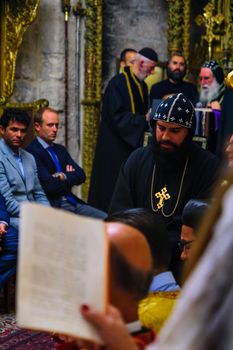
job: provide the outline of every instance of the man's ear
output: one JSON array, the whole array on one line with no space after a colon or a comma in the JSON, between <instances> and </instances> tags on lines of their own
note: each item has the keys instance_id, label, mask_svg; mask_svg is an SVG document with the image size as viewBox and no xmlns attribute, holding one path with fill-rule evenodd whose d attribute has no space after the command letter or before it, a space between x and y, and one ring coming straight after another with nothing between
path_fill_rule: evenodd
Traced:
<instances>
[{"instance_id":1,"label":"man's ear","mask_svg":"<svg viewBox=\"0 0 233 350\"><path fill-rule=\"evenodd\" d=\"M4 133L5 129L1 124L0 126L0 131L1 137Z\"/></svg>"},{"instance_id":2,"label":"man's ear","mask_svg":"<svg viewBox=\"0 0 233 350\"><path fill-rule=\"evenodd\" d=\"M34 128L36 132L39 132L40 130L40 125L41 127L40 123L36 122L34 124Z\"/></svg>"},{"instance_id":3,"label":"man's ear","mask_svg":"<svg viewBox=\"0 0 233 350\"><path fill-rule=\"evenodd\" d=\"M139 67L142 68L143 68L145 61L143 60L142 59L139 63Z\"/></svg>"}]
</instances>

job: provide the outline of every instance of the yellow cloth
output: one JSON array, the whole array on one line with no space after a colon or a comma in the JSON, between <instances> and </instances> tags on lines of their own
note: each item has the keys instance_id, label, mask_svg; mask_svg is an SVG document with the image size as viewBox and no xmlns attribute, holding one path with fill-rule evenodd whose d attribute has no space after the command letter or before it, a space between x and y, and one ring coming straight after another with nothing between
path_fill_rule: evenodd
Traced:
<instances>
[{"instance_id":1,"label":"yellow cloth","mask_svg":"<svg viewBox=\"0 0 233 350\"><path fill-rule=\"evenodd\" d=\"M161 82L159 81L163 80L163 72L162 68L157 66L156 68L155 66L154 72L155 73L151 74L144 80L148 87L148 90L150 94L151 87L156 83Z\"/></svg>"},{"instance_id":2,"label":"yellow cloth","mask_svg":"<svg viewBox=\"0 0 233 350\"><path fill-rule=\"evenodd\" d=\"M143 299L140 303L138 309L139 319L142 325L147 328L153 329L155 332L157 334L169 316L176 302L176 300L179 295L179 290L174 292L154 292L149 294L147 298Z\"/></svg>"}]
</instances>

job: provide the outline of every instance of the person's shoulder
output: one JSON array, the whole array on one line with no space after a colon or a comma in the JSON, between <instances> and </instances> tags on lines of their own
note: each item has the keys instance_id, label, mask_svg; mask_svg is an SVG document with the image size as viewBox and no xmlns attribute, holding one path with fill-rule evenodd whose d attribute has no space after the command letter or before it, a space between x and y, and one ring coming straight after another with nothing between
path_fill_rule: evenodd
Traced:
<instances>
[{"instance_id":1,"label":"person's shoulder","mask_svg":"<svg viewBox=\"0 0 233 350\"><path fill-rule=\"evenodd\" d=\"M163 80L154 84L153 86L152 84L151 90L154 89L158 89L164 86L165 85L167 85L169 81L168 79L164 80Z\"/></svg>"},{"instance_id":2,"label":"person's shoulder","mask_svg":"<svg viewBox=\"0 0 233 350\"><path fill-rule=\"evenodd\" d=\"M146 147L140 147L133 151L130 155L127 160L127 163L132 163L139 164L141 160L142 161L153 156L153 153L150 147L148 146Z\"/></svg>"},{"instance_id":3,"label":"person's shoulder","mask_svg":"<svg viewBox=\"0 0 233 350\"><path fill-rule=\"evenodd\" d=\"M7 145L3 139L0 139L0 150L2 155L8 155L10 153L10 149Z\"/></svg>"},{"instance_id":4,"label":"person's shoulder","mask_svg":"<svg viewBox=\"0 0 233 350\"><path fill-rule=\"evenodd\" d=\"M193 83L188 81L183 80L182 84L183 82L183 86L188 87L191 89L193 89L197 90L197 86Z\"/></svg>"},{"instance_id":5,"label":"person's shoulder","mask_svg":"<svg viewBox=\"0 0 233 350\"><path fill-rule=\"evenodd\" d=\"M123 73L119 73L115 75L109 80L108 85L109 86L116 84L118 84L124 81L125 81L125 75Z\"/></svg>"},{"instance_id":6,"label":"person's shoulder","mask_svg":"<svg viewBox=\"0 0 233 350\"><path fill-rule=\"evenodd\" d=\"M22 148L20 149L21 155L23 158L27 158L29 160L33 162L35 162L35 159L33 155L28 151Z\"/></svg>"},{"instance_id":7,"label":"person's shoulder","mask_svg":"<svg viewBox=\"0 0 233 350\"><path fill-rule=\"evenodd\" d=\"M53 147L57 150L68 153L68 152L65 146L59 143L53 143Z\"/></svg>"},{"instance_id":8,"label":"person's shoulder","mask_svg":"<svg viewBox=\"0 0 233 350\"><path fill-rule=\"evenodd\" d=\"M126 86L126 82L125 77L123 73L119 73L112 77L108 82L106 86L104 94L104 95L106 99L106 96L112 95L112 91L117 90L122 90L122 87Z\"/></svg>"},{"instance_id":9,"label":"person's shoulder","mask_svg":"<svg viewBox=\"0 0 233 350\"><path fill-rule=\"evenodd\" d=\"M216 165L220 164L220 160L216 155L209 151L205 149L204 149L200 146L194 142L192 142L191 149L192 158L198 160L196 161L201 161L205 162L206 161L210 161L211 163L215 163Z\"/></svg>"},{"instance_id":10,"label":"person's shoulder","mask_svg":"<svg viewBox=\"0 0 233 350\"><path fill-rule=\"evenodd\" d=\"M26 151L29 151L35 148L36 147L38 147L39 143L37 139L38 138L34 138L28 145L26 148Z\"/></svg>"}]
</instances>

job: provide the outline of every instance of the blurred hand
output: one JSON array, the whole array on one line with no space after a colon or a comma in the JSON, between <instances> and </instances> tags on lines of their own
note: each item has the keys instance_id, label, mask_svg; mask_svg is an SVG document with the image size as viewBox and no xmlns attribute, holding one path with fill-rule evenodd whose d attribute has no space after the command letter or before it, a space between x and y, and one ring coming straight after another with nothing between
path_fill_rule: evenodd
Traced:
<instances>
[{"instance_id":1,"label":"blurred hand","mask_svg":"<svg viewBox=\"0 0 233 350\"><path fill-rule=\"evenodd\" d=\"M8 225L5 223L0 222L0 236L2 236L6 233L8 229Z\"/></svg>"},{"instance_id":2,"label":"blurred hand","mask_svg":"<svg viewBox=\"0 0 233 350\"><path fill-rule=\"evenodd\" d=\"M104 314L95 310L91 310L87 305L83 305L80 311L86 320L90 322L99 332L100 336L108 350L138 350L138 349L132 338L129 333L122 318L121 314L114 306L109 306L106 314Z\"/></svg>"},{"instance_id":3,"label":"blurred hand","mask_svg":"<svg viewBox=\"0 0 233 350\"><path fill-rule=\"evenodd\" d=\"M208 107L213 108L211 109L221 110L221 106L219 102L217 101L212 101L214 102L210 102L208 105Z\"/></svg>"},{"instance_id":4,"label":"blurred hand","mask_svg":"<svg viewBox=\"0 0 233 350\"><path fill-rule=\"evenodd\" d=\"M66 172L74 172L75 170L75 168L71 165L66 165Z\"/></svg>"},{"instance_id":5,"label":"blurred hand","mask_svg":"<svg viewBox=\"0 0 233 350\"><path fill-rule=\"evenodd\" d=\"M66 177L64 173L62 172L57 172L51 175L54 176L52 177L58 178L62 181L65 181Z\"/></svg>"}]
</instances>

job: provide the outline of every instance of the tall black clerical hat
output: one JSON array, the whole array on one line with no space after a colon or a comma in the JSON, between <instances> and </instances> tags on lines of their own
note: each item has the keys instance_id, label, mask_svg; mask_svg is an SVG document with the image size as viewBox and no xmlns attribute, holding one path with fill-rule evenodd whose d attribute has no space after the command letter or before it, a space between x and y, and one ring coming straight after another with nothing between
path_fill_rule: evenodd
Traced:
<instances>
[{"instance_id":1,"label":"tall black clerical hat","mask_svg":"<svg viewBox=\"0 0 233 350\"><path fill-rule=\"evenodd\" d=\"M224 75L223 70L215 60L205 62L202 66L204 68L209 68L211 70L215 77L218 83L219 84L221 85L223 83L224 79Z\"/></svg>"},{"instance_id":2,"label":"tall black clerical hat","mask_svg":"<svg viewBox=\"0 0 233 350\"><path fill-rule=\"evenodd\" d=\"M152 61L158 62L158 56L156 52L151 48L147 47L145 47L138 51L139 54L143 56Z\"/></svg>"},{"instance_id":3,"label":"tall black clerical hat","mask_svg":"<svg viewBox=\"0 0 233 350\"><path fill-rule=\"evenodd\" d=\"M159 104L157 109L152 118L152 125L154 121L161 120L167 122L171 122L179 124L184 127L190 129L195 130L195 112L194 107L189 99L182 93L178 93L171 96L164 100Z\"/></svg>"}]
</instances>

